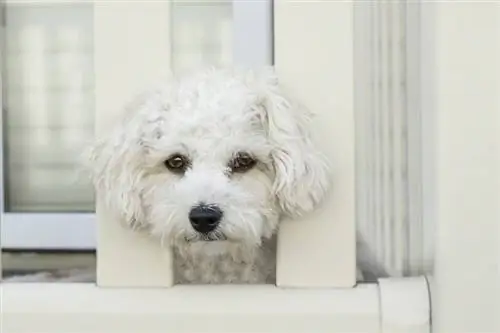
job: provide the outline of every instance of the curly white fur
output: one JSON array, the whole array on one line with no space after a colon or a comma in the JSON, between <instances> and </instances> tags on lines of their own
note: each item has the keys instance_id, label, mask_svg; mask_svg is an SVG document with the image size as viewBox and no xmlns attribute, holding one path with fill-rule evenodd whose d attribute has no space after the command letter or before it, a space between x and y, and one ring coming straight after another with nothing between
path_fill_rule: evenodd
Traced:
<instances>
[{"instance_id":1,"label":"curly white fur","mask_svg":"<svg viewBox=\"0 0 500 333\"><path fill-rule=\"evenodd\" d=\"M129 107L125 120L92 146L88 156L96 190L108 207L129 227L146 232L163 243L174 248L176 279L178 283L273 283L275 270L274 236L282 215L294 217L310 212L320 203L330 185L328 166L309 138L308 128L309 112L284 96L272 69L255 71L210 69L173 80L162 87L143 96ZM208 236L198 234L190 224L188 217L190 209L200 203L216 205L223 211L223 218L217 229ZM244 173L229 173L228 162L239 152L249 153L258 161L255 167ZM182 175L173 173L165 167L164 161L174 154L186 155L190 161L190 168Z\"/></svg>"}]
</instances>

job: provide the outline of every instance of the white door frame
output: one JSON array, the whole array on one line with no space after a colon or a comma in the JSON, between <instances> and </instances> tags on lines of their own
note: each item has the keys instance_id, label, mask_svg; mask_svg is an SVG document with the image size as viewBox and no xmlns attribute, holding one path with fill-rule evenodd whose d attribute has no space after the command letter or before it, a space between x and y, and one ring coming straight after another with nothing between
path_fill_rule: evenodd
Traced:
<instances>
[{"instance_id":1,"label":"white door frame","mask_svg":"<svg viewBox=\"0 0 500 333\"><path fill-rule=\"evenodd\" d=\"M2 229L0 243L4 249L29 250L93 250L96 246L96 218L94 213L14 213L5 211L4 160L4 153L0 150L0 217ZM271 18L272 12L272 0L267 0L250 2L233 0L233 51L235 63L247 65L270 65L272 61L272 22ZM35 5L45 3L58 4L52 0L40 0L31 2L27 1L24 5ZM14 5L17 1L7 1L1 9L5 10L5 5ZM0 149L3 148L3 131L0 140ZM255 22L261 23L255 28ZM148 38L154 38L151 34Z\"/></svg>"},{"instance_id":2,"label":"white door frame","mask_svg":"<svg viewBox=\"0 0 500 333\"><path fill-rule=\"evenodd\" d=\"M460 332L500 332L500 110L500 7L497 2L481 1L450 2L436 1L423 6L423 25L429 29L424 32L425 44L422 49L433 55L425 61L427 80L422 82L422 88L426 90L426 122L432 132L434 149L428 153L431 164L430 173L434 186L430 216L436 223L436 244L434 274L430 284L431 288L433 320L433 331L437 333Z\"/></svg>"},{"instance_id":3,"label":"white door frame","mask_svg":"<svg viewBox=\"0 0 500 333\"><path fill-rule=\"evenodd\" d=\"M33 249L56 250L64 249L77 250L90 250L95 248L95 214L91 213L34 213L12 212L6 211L5 202L6 198L5 181L6 173L4 169L5 165L4 152L5 124L0 130L0 206L1 235L0 242L3 249ZM23 2L8 0L2 4L1 11L4 18L6 6L30 6L47 4L52 5L61 4L53 0L28 1ZM1 37L2 43L1 48L3 57L6 43L5 22L2 22ZM4 110L0 114L0 123L4 124ZM3 107L3 98L0 99Z\"/></svg>"}]
</instances>

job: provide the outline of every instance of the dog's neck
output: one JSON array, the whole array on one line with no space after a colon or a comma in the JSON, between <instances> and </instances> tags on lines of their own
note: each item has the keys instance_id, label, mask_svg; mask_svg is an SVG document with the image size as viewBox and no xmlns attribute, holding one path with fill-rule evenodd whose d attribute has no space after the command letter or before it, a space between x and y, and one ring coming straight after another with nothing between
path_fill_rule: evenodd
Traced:
<instances>
[{"instance_id":1,"label":"dog's neck","mask_svg":"<svg viewBox=\"0 0 500 333\"><path fill-rule=\"evenodd\" d=\"M183 243L174 245L175 263L175 275L177 284L264 284L268 283L273 284L275 281L275 260L276 254L275 247L276 239L263 240L261 247L244 245L245 244L226 241Z\"/></svg>"}]
</instances>

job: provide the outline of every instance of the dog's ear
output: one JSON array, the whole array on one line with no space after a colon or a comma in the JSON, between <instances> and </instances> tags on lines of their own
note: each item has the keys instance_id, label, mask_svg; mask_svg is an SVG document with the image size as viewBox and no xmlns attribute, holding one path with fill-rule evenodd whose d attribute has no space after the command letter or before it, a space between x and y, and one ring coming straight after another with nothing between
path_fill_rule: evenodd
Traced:
<instances>
[{"instance_id":1,"label":"dog's ear","mask_svg":"<svg viewBox=\"0 0 500 333\"><path fill-rule=\"evenodd\" d=\"M264 81L261 80L258 100L259 108L263 111L262 120L272 148L271 156L275 171L275 178L273 186L274 193L283 212L289 216L296 217L313 210L322 200L329 188L330 183L328 163L322 154L316 148L311 138L309 125L312 114L304 107L287 98L280 90L277 78L272 70L268 70L265 74Z\"/></svg>"},{"instance_id":2,"label":"dog's ear","mask_svg":"<svg viewBox=\"0 0 500 333\"><path fill-rule=\"evenodd\" d=\"M82 156L85 169L89 172L98 199L116 216L127 226L134 229L144 226L143 210L139 183L142 179L142 172L139 164L143 151L141 137L142 119L138 110L130 110L134 107L140 107L137 103L129 104L126 116L109 131L86 148Z\"/></svg>"}]
</instances>

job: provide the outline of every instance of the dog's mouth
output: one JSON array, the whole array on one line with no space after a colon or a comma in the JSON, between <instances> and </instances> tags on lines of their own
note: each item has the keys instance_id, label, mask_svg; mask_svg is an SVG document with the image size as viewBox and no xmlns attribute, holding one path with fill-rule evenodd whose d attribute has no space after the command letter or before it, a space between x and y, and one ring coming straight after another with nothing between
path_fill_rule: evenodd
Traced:
<instances>
[{"instance_id":1,"label":"dog's mouth","mask_svg":"<svg viewBox=\"0 0 500 333\"><path fill-rule=\"evenodd\" d=\"M227 236L220 232L216 231L206 234L198 233L194 235L185 237L186 242L192 243L195 242L211 242L224 241L228 240Z\"/></svg>"}]
</instances>

